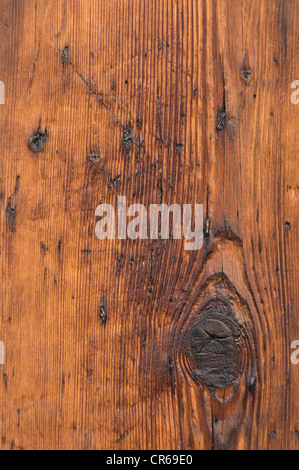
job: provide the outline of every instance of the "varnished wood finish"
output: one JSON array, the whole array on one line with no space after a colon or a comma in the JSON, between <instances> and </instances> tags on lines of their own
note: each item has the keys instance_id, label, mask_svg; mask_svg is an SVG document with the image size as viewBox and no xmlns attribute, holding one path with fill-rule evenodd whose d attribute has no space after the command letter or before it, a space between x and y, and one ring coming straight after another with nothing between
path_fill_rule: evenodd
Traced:
<instances>
[{"instance_id":1,"label":"varnished wood finish","mask_svg":"<svg viewBox=\"0 0 299 470\"><path fill-rule=\"evenodd\" d=\"M299 107L291 103L291 83L299 77L299 0L57 0L0 0L0 79L5 83L5 105L0 106L0 232L0 338L5 344L5 365L0 366L0 441L2 449L299 449L299 367L290 363L291 341L299 339L298 294L298 191ZM184 240L121 240L99 241L95 236L95 210L100 201L116 205L117 195L126 195L128 203L204 203L204 247L198 251L184 251ZM214 372L198 373L199 345L209 336L228 351L228 357L207 346ZM218 363L226 366L229 357L235 364L222 375Z\"/></svg>"}]
</instances>

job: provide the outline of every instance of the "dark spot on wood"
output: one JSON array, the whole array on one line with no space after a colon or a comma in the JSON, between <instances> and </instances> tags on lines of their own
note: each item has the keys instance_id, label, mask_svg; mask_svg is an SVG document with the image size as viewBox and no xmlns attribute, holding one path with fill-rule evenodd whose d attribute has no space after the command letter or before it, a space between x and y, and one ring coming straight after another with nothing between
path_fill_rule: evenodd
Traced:
<instances>
[{"instance_id":1,"label":"dark spot on wood","mask_svg":"<svg viewBox=\"0 0 299 470\"><path fill-rule=\"evenodd\" d=\"M275 430L272 430L274 431L270 431L268 434L268 437L274 439L278 438L277 437L277 434Z\"/></svg>"},{"instance_id":2,"label":"dark spot on wood","mask_svg":"<svg viewBox=\"0 0 299 470\"><path fill-rule=\"evenodd\" d=\"M183 148L183 144L181 143L176 143L175 152L177 155L181 155Z\"/></svg>"},{"instance_id":3,"label":"dark spot on wood","mask_svg":"<svg viewBox=\"0 0 299 470\"><path fill-rule=\"evenodd\" d=\"M81 250L82 255L85 257L87 257L92 254L92 250L88 249L83 249L85 250Z\"/></svg>"},{"instance_id":4,"label":"dark spot on wood","mask_svg":"<svg viewBox=\"0 0 299 470\"><path fill-rule=\"evenodd\" d=\"M63 398L65 394L65 376L62 372L62 376L61 391L61 397Z\"/></svg>"},{"instance_id":5,"label":"dark spot on wood","mask_svg":"<svg viewBox=\"0 0 299 470\"><path fill-rule=\"evenodd\" d=\"M89 162L94 163L98 162L101 156L101 153L99 152L92 152L88 154L88 158Z\"/></svg>"},{"instance_id":6,"label":"dark spot on wood","mask_svg":"<svg viewBox=\"0 0 299 470\"><path fill-rule=\"evenodd\" d=\"M134 137L132 129L130 125L126 127L125 126L122 140L122 142L123 148L126 154L129 154L133 148L134 142Z\"/></svg>"},{"instance_id":7,"label":"dark spot on wood","mask_svg":"<svg viewBox=\"0 0 299 470\"><path fill-rule=\"evenodd\" d=\"M121 176L120 174L116 176L108 181L108 187L111 189L119 185L120 183Z\"/></svg>"},{"instance_id":8,"label":"dark spot on wood","mask_svg":"<svg viewBox=\"0 0 299 470\"><path fill-rule=\"evenodd\" d=\"M119 277L120 273L120 272L123 266L123 254L119 254L121 255L117 258L117 274Z\"/></svg>"},{"instance_id":9,"label":"dark spot on wood","mask_svg":"<svg viewBox=\"0 0 299 470\"><path fill-rule=\"evenodd\" d=\"M16 232L16 206L13 207L11 198L9 198L7 203L6 212L6 218L12 234Z\"/></svg>"},{"instance_id":10,"label":"dark spot on wood","mask_svg":"<svg viewBox=\"0 0 299 470\"><path fill-rule=\"evenodd\" d=\"M42 132L40 126L35 133L29 138L29 145L28 143L30 150L34 153L38 153L42 151L45 145L46 141L48 137L48 129L46 128L44 132Z\"/></svg>"},{"instance_id":11,"label":"dark spot on wood","mask_svg":"<svg viewBox=\"0 0 299 470\"><path fill-rule=\"evenodd\" d=\"M62 244L62 240L59 240L58 243L58 253L60 256Z\"/></svg>"},{"instance_id":12,"label":"dark spot on wood","mask_svg":"<svg viewBox=\"0 0 299 470\"><path fill-rule=\"evenodd\" d=\"M101 153L99 149L97 150L90 151L90 152L87 156L85 168L86 186L89 182L91 185L99 173L103 170L104 166L103 162L102 164Z\"/></svg>"},{"instance_id":13,"label":"dark spot on wood","mask_svg":"<svg viewBox=\"0 0 299 470\"><path fill-rule=\"evenodd\" d=\"M137 122L137 128L139 131L142 127L143 121L141 117L137 117L136 124Z\"/></svg>"},{"instance_id":14,"label":"dark spot on wood","mask_svg":"<svg viewBox=\"0 0 299 470\"><path fill-rule=\"evenodd\" d=\"M291 226L290 222L285 222L285 228L286 230L290 230Z\"/></svg>"},{"instance_id":15,"label":"dark spot on wood","mask_svg":"<svg viewBox=\"0 0 299 470\"><path fill-rule=\"evenodd\" d=\"M220 109L218 112L217 118L216 129L218 133L219 133L224 130L226 122L226 112L224 109Z\"/></svg>"},{"instance_id":16,"label":"dark spot on wood","mask_svg":"<svg viewBox=\"0 0 299 470\"><path fill-rule=\"evenodd\" d=\"M21 176L17 175L15 184L15 188L14 192L15 196L18 194L20 187L20 177Z\"/></svg>"},{"instance_id":17,"label":"dark spot on wood","mask_svg":"<svg viewBox=\"0 0 299 470\"><path fill-rule=\"evenodd\" d=\"M64 68L66 63L68 65L70 62L70 57L69 50L68 46L65 46L63 50L61 52L61 59L63 67Z\"/></svg>"},{"instance_id":18,"label":"dark spot on wood","mask_svg":"<svg viewBox=\"0 0 299 470\"><path fill-rule=\"evenodd\" d=\"M4 372L3 376L3 380L5 388L6 389L7 389L7 385L8 379L7 381L7 376Z\"/></svg>"},{"instance_id":19,"label":"dark spot on wood","mask_svg":"<svg viewBox=\"0 0 299 470\"><path fill-rule=\"evenodd\" d=\"M42 242L40 242L40 251L42 256L44 257L46 254L47 250L47 246Z\"/></svg>"},{"instance_id":20,"label":"dark spot on wood","mask_svg":"<svg viewBox=\"0 0 299 470\"><path fill-rule=\"evenodd\" d=\"M103 326L104 325L105 325L107 321L107 309L106 302L104 297L102 297L100 298L99 307L99 314L100 320Z\"/></svg>"},{"instance_id":21,"label":"dark spot on wood","mask_svg":"<svg viewBox=\"0 0 299 470\"><path fill-rule=\"evenodd\" d=\"M255 375L251 375L248 380L247 383L248 389L250 393L254 393L256 388L256 377Z\"/></svg>"},{"instance_id":22,"label":"dark spot on wood","mask_svg":"<svg viewBox=\"0 0 299 470\"><path fill-rule=\"evenodd\" d=\"M240 334L240 329L236 320L211 306L204 314L200 320L192 327L186 338L186 350L192 362L192 374L195 379L201 382L210 389L224 389L233 384L239 373L237 363L239 350L238 345L238 341Z\"/></svg>"},{"instance_id":23,"label":"dark spot on wood","mask_svg":"<svg viewBox=\"0 0 299 470\"><path fill-rule=\"evenodd\" d=\"M251 72L252 74L251 70L247 69L243 69L241 73L242 73L243 80L246 85L250 84L249 83L250 78L251 76Z\"/></svg>"},{"instance_id":24,"label":"dark spot on wood","mask_svg":"<svg viewBox=\"0 0 299 470\"><path fill-rule=\"evenodd\" d=\"M162 204L163 198L163 183L162 174L157 185L157 191L159 204Z\"/></svg>"},{"instance_id":25,"label":"dark spot on wood","mask_svg":"<svg viewBox=\"0 0 299 470\"><path fill-rule=\"evenodd\" d=\"M174 392L174 376L173 378L174 372L174 366L173 361L171 357L168 357L167 366L167 368L170 380L171 388L173 394Z\"/></svg>"},{"instance_id":26,"label":"dark spot on wood","mask_svg":"<svg viewBox=\"0 0 299 470\"><path fill-rule=\"evenodd\" d=\"M278 60L275 56L273 59L275 64L278 65Z\"/></svg>"},{"instance_id":27,"label":"dark spot on wood","mask_svg":"<svg viewBox=\"0 0 299 470\"><path fill-rule=\"evenodd\" d=\"M246 86L249 86L252 80L253 73L252 72L249 61L248 52L246 52L244 57L240 72L240 75L243 82Z\"/></svg>"},{"instance_id":28,"label":"dark spot on wood","mask_svg":"<svg viewBox=\"0 0 299 470\"><path fill-rule=\"evenodd\" d=\"M130 432L126 431L120 435L116 440L115 442L118 444L124 439L126 438L129 433Z\"/></svg>"}]
</instances>

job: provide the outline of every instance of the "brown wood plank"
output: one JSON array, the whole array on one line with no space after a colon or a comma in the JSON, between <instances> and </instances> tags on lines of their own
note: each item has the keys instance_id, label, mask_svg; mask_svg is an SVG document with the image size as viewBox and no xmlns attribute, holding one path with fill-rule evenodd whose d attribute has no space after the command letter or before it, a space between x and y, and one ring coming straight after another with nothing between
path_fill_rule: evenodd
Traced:
<instances>
[{"instance_id":1,"label":"brown wood plank","mask_svg":"<svg viewBox=\"0 0 299 470\"><path fill-rule=\"evenodd\" d=\"M5 104L0 106L0 307L0 339L5 344L5 365L0 365L0 439L2 449L299 449L299 366L291 363L291 342L299 340L298 301L298 192L299 106L291 103L291 83L299 77L299 0L98 0L0 0L0 79L5 85ZM95 235L95 210L100 201L114 205L122 194L129 204L204 204L204 245L199 251L185 251L184 240L98 240Z\"/></svg>"}]
</instances>

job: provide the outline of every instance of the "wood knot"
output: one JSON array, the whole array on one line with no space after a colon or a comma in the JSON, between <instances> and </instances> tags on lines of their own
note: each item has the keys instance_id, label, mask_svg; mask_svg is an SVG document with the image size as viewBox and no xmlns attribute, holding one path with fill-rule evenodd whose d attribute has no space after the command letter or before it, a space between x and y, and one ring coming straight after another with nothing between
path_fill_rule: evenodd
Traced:
<instances>
[{"instance_id":1,"label":"wood knot","mask_svg":"<svg viewBox=\"0 0 299 470\"><path fill-rule=\"evenodd\" d=\"M242 66L240 71L240 75L242 80L245 85L245 86L249 86L252 80L253 73L251 68L249 62L248 54L246 53L243 60Z\"/></svg>"},{"instance_id":2,"label":"wood knot","mask_svg":"<svg viewBox=\"0 0 299 470\"><path fill-rule=\"evenodd\" d=\"M185 340L185 346L191 374L194 379L198 380L211 389L224 389L231 385L240 373L239 343L240 333L240 328L236 320L232 315L228 315L225 309L222 313L220 308L210 307L192 327L186 335Z\"/></svg>"},{"instance_id":3,"label":"wood knot","mask_svg":"<svg viewBox=\"0 0 299 470\"><path fill-rule=\"evenodd\" d=\"M42 132L40 127L39 127L36 132L29 138L29 144L28 144L31 151L35 153L38 153L42 151L45 145L46 141L48 137L48 129L46 128L43 134L43 132Z\"/></svg>"},{"instance_id":4,"label":"wood knot","mask_svg":"<svg viewBox=\"0 0 299 470\"><path fill-rule=\"evenodd\" d=\"M251 70L247 69L243 69L241 73L242 75L243 83L244 81L245 85L249 85L250 81L251 74L252 74Z\"/></svg>"}]
</instances>

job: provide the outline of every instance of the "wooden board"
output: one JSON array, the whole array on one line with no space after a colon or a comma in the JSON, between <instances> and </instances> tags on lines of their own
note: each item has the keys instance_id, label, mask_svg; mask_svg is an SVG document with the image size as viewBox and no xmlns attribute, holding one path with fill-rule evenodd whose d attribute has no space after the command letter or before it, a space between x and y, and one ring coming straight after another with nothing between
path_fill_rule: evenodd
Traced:
<instances>
[{"instance_id":1,"label":"wooden board","mask_svg":"<svg viewBox=\"0 0 299 470\"><path fill-rule=\"evenodd\" d=\"M5 344L5 365L0 365L0 446L5 449L299 449L299 366L291 362L291 343L299 338L298 289L298 192L299 106L291 103L292 83L299 78L299 0L71 0L0 0L0 79L5 85L5 104L0 106L0 277L0 340ZM98 240L95 235L95 209L101 201L115 206L119 195L126 195L128 204L204 204L204 245L199 251L185 251L184 240Z\"/></svg>"}]
</instances>

